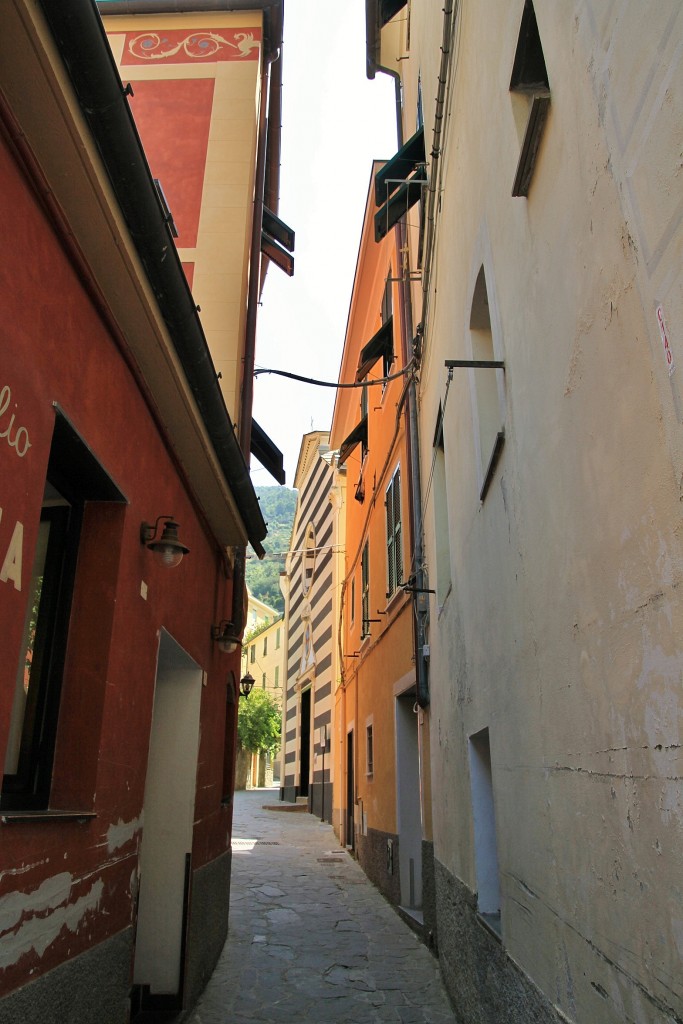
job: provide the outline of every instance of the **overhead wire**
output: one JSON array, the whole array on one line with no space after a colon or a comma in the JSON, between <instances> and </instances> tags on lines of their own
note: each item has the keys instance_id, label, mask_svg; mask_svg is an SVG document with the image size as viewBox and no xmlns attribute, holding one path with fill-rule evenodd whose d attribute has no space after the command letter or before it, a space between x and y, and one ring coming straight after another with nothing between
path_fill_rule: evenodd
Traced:
<instances>
[{"instance_id":1,"label":"overhead wire","mask_svg":"<svg viewBox=\"0 0 683 1024\"><path fill-rule=\"evenodd\" d=\"M269 368L255 368L254 376L265 374L277 375L312 385L340 389L359 389L367 386L384 385L411 372L414 362L414 356L402 369L394 374L382 377L370 379L366 378L360 382L347 383L324 381L297 374L287 371Z\"/></svg>"}]
</instances>

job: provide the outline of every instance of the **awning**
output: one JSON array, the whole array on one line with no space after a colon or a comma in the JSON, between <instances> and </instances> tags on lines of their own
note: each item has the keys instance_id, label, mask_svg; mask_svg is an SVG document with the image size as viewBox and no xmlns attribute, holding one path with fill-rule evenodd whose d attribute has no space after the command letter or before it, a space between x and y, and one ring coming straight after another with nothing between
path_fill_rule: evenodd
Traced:
<instances>
[{"instance_id":1,"label":"awning","mask_svg":"<svg viewBox=\"0 0 683 1024\"><path fill-rule=\"evenodd\" d=\"M285 474L283 462L283 454L252 417L251 432L251 452L259 462L274 478L281 485L285 485Z\"/></svg>"},{"instance_id":2,"label":"awning","mask_svg":"<svg viewBox=\"0 0 683 1024\"><path fill-rule=\"evenodd\" d=\"M362 443L365 448L367 445L367 417L366 415L341 444L337 462L338 466L341 467L349 456L359 443Z\"/></svg>"},{"instance_id":3,"label":"awning","mask_svg":"<svg viewBox=\"0 0 683 1024\"><path fill-rule=\"evenodd\" d=\"M294 272L294 259L291 254L295 246L295 232L269 209L264 206L263 211L261 246L261 251L273 262L291 277Z\"/></svg>"},{"instance_id":4,"label":"awning","mask_svg":"<svg viewBox=\"0 0 683 1024\"><path fill-rule=\"evenodd\" d=\"M369 371L378 360L384 356L393 357L393 317L389 317L383 325L361 351L356 376L356 382L360 383L367 375Z\"/></svg>"},{"instance_id":5,"label":"awning","mask_svg":"<svg viewBox=\"0 0 683 1024\"><path fill-rule=\"evenodd\" d=\"M380 170L375 177L375 202L379 208L375 216L375 241L380 241L400 219L421 197L423 187L427 181L425 165L424 132L421 127Z\"/></svg>"}]
</instances>

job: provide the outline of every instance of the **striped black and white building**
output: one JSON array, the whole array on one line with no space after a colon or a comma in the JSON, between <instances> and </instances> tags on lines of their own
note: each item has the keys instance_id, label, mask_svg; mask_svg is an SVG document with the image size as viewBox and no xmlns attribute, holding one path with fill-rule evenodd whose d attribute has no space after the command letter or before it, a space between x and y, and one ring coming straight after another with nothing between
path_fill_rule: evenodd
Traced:
<instances>
[{"instance_id":1,"label":"striped black and white building","mask_svg":"<svg viewBox=\"0 0 683 1024\"><path fill-rule=\"evenodd\" d=\"M314 431L303 437L294 485L299 492L290 548L281 584L285 598L285 625L287 640L286 692L283 709L283 766L281 798L290 801L307 796L309 809L321 819L332 822L333 778L331 748L333 711L337 658L334 614L340 545L337 536L338 503L335 499L335 475L330 463L329 432Z\"/></svg>"}]
</instances>

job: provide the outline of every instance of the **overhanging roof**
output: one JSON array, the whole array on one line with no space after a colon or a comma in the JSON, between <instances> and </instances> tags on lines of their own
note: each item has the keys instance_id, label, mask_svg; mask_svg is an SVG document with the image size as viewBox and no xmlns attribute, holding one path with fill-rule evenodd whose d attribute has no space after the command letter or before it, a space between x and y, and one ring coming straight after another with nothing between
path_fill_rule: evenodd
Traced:
<instances>
[{"instance_id":1,"label":"overhanging roof","mask_svg":"<svg viewBox=\"0 0 683 1024\"><path fill-rule=\"evenodd\" d=\"M260 555L267 529L223 398L198 314L164 215L97 9L84 0L40 0L40 4L105 170L129 235L126 244L134 244L173 347L216 461L229 490L223 492L237 513L232 531L221 523L218 513L208 518L218 538L224 543L241 544L246 538ZM194 470L190 454L194 440L176 430L166 404L164 423L174 445L178 447L191 484L198 487L197 498L203 506L202 488L210 477L208 469ZM148 364L150 375L158 371L152 359ZM218 510L217 498L212 498L212 508Z\"/></svg>"}]
</instances>

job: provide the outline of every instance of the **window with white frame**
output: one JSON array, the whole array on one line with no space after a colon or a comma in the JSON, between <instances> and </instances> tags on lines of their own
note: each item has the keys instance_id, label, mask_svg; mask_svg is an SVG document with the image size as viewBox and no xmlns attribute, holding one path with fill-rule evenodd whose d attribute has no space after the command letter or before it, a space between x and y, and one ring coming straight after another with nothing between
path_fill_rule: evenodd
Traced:
<instances>
[{"instance_id":1,"label":"window with white frame","mask_svg":"<svg viewBox=\"0 0 683 1024\"><path fill-rule=\"evenodd\" d=\"M400 467L395 470L385 495L387 560L387 598L391 597L401 583L403 574L402 549L401 497L400 490Z\"/></svg>"}]
</instances>

